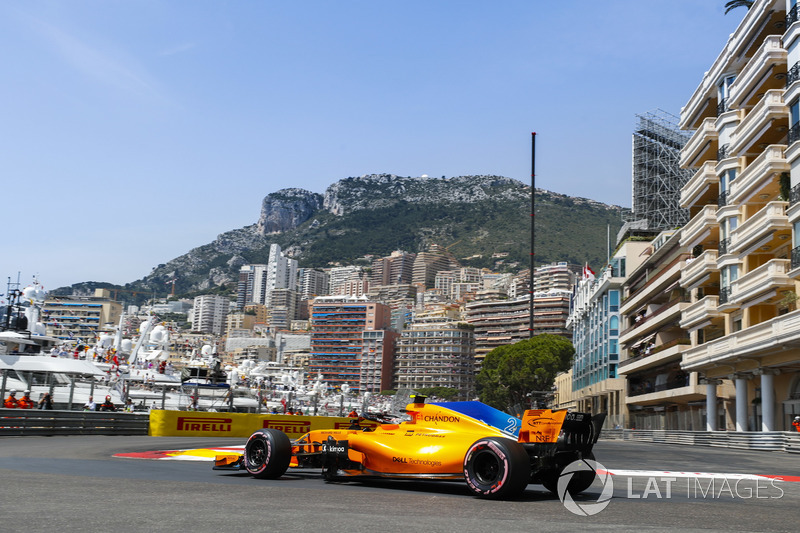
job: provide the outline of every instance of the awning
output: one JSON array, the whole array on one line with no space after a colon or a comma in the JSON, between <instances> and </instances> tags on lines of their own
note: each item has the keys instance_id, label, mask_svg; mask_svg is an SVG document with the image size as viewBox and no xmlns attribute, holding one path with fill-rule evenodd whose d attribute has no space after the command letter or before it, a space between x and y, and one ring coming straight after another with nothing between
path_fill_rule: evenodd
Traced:
<instances>
[{"instance_id":1,"label":"awning","mask_svg":"<svg viewBox=\"0 0 800 533\"><path fill-rule=\"evenodd\" d=\"M90 362L83 360L32 355L0 355L0 370L14 370L20 372L44 372L70 374L86 375L105 376L104 372Z\"/></svg>"},{"instance_id":2,"label":"awning","mask_svg":"<svg viewBox=\"0 0 800 533\"><path fill-rule=\"evenodd\" d=\"M643 344L646 344L650 342L655 338L656 334L657 333L653 333L649 335L638 340L637 342L630 346L630 349L634 349L638 347Z\"/></svg>"}]
</instances>

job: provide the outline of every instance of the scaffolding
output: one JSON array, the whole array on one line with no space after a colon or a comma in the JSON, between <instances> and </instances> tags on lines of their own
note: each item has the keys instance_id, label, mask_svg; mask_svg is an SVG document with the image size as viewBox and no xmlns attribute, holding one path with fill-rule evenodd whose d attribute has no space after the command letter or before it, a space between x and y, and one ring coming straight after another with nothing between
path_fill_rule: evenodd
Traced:
<instances>
[{"instance_id":1,"label":"scaffolding","mask_svg":"<svg viewBox=\"0 0 800 533\"><path fill-rule=\"evenodd\" d=\"M688 210L680 207L680 192L691 176L693 172L679 168L680 152L691 136L691 132L680 131L677 126L679 118L659 109L653 112L637 115L638 125L633 135L632 188L632 205L631 220L646 220L648 228L654 230L674 229L684 226L689 220Z\"/></svg>"}]
</instances>

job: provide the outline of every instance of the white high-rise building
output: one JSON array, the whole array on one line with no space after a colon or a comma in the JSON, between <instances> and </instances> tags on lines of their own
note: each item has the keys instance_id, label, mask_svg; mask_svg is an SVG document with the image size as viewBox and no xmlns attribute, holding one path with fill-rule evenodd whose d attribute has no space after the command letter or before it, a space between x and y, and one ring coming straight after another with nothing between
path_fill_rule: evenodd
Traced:
<instances>
[{"instance_id":1,"label":"white high-rise building","mask_svg":"<svg viewBox=\"0 0 800 533\"><path fill-rule=\"evenodd\" d=\"M315 297L329 294L329 274L323 271L311 268L300 268L298 271L298 291L300 300L307 300Z\"/></svg>"},{"instance_id":2,"label":"white high-rise building","mask_svg":"<svg viewBox=\"0 0 800 533\"><path fill-rule=\"evenodd\" d=\"M227 297L216 295L202 295L194 298L194 305L191 317L192 330L211 334L221 335L225 326L225 318L230 309L231 302Z\"/></svg>"},{"instance_id":3,"label":"white high-rise building","mask_svg":"<svg viewBox=\"0 0 800 533\"><path fill-rule=\"evenodd\" d=\"M295 290L297 282L297 274L298 264L296 260L288 257L283 254L279 245L273 243L270 247L270 252L267 266L265 300L263 303L269 307L271 300L271 291L275 289L290 289Z\"/></svg>"},{"instance_id":4,"label":"white high-rise building","mask_svg":"<svg viewBox=\"0 0 800 533\"><path fill-rule=\"evenodd\" d=\"M271 244L268 264L253 264L241 266L238 286L237 307L242 310L246 304L257 303L269 306L272 289L296 289L298 265L296 260L285 256L282 252L280 246L276 244Z\"/></svg>"}]
</instances>

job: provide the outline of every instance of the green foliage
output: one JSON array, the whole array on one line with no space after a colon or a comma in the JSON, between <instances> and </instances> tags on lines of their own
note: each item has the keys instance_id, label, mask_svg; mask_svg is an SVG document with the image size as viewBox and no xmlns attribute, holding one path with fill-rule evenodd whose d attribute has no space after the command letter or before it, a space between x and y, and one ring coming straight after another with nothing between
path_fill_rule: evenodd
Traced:
<instances>
[{"instance_id":1,"label":"green foliage","mask_svg":"<svg viewBox=\"0 0 800 533\"><path fill-rule=\"evenodd\" d=\"M552 390L556 373L568 370L574 353L574 348L571 342L562 337L543 333L531 339L521 341L514 344L498 347L487 354L483 362L481 370L476 379L479 396L481 401L498 409L513 413L516 406L529 407L531 400L530 393Z\"/></svg>"},{"instance_id":2,"label":"green foliage","mask_svg":"<svg viewBox=\"0 0 800 533\"><path fill-rule=\"evenodd\" d=\"M380 257L399 249L410 252L425 251L428 244L435 243L447 247L465 266L515 272L530 266L530 200L523 196L511 198L492 197L471 203L451 203L438 206L411 203L401 200L377 209L363 209L337 216L322 211L296 229L274 236L275 241L284 248L300 245L303 253L299 258L300 266L322 268L336 263L351 264L368 253ZM606 239L608 227L614 236L621 225L620 211L597 204L540 192L537 196L536 212L535 257L537 265L560 261L577 264L604 265L607 261ZM243 255L251 262L265 261L268 249L262 253L255 250ZM496 251L510 254L499 262L491 257Z\"/></svg>"},{"instance_id":3,"label":"green foliage","mask_svg":"<svg viewBox=\"0 0 800 533\"><path fill-rule=\"evenodd\" d=\"M166 322L172 322L176 323L179 328L188 330L192 326L188 318L187 313L176 313L172 312L170 313L158 313L159 320Z\"/></svg>"},{"instance_id":4,"label":"green foliage","mask_svg":"<svg viewBox=\"0 0 800 533\"><path fill-rule=\"evenodd\" d=\"M780 175L779 179L780 193L780 199L784 201L790 201L791 190L790 173L785 172Z\"/></svg>"},{"instance_id":5,"label":"green foliage","mask_svg":"<svg viewBox=\"0 0 800 533\"><path fill-rule=\"evenodd\" d=\"M732 10L739 7L744 7L749 10L752 6L755 0L731 0L725 3L725 14L729 13Z\"/></svg>"},{"instance_id":6,"label":"green foliage","mask_svg":"<svg viewBox=\"0 0 800 533\"><path fill-rule=\"evenodd\" d=\"M430 388L422 388L416 390L421 394L430 397L434 396L440 399L447 401L451 401L459 395L459 390L453 388L443 387L432 387Z\"/></svg>"}]
</instances>

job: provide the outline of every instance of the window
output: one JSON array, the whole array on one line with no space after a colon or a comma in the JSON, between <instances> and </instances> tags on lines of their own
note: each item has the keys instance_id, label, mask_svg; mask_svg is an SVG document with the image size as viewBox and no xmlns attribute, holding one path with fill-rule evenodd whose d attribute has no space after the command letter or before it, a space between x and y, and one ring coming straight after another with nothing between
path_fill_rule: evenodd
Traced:
<instances>
[{"instance_id":1,"label":"window","mask_svg":"<svg viewBox=\"0 0 800 533\"><path fill-rule=\"evenodd\" d=\"M730 287L730 284L738 279L738 265L729 265L731 266L726 266L721 269L721 285L725 288Z\"/></svg>"},{"instance_id":2,"label":"window","mask_svg":"<svg viewBox=\"0 0 800 533\"><path fill-rule=\"evenodd\" d=\"M608 294L609 294L609 300L610 306L609 310L612 312L619 312L619 292L615 290L610 290Z\"/></svg>"},{"instance_id":3,"label":"window","mask_svg":"<svg viewBox=\"0 0 800 533\"><path fill-rule=\"evenodd\" d=\"M737 172L736 169L730 169L725 171L720 178L720 192L727 192L730 190L730 186L736 177Z\"/></svg>"},{"instance_id":4,"label":"window","mask_svg":"<svg viewBox=\"0 0 800 533\"><path fill-rule=\"evenodd\" d=\"M790 114L790 122L791 126L797 125L800 120L800 98L789 105Z\"/></svg>"},{"instance_id":5,"label":"window","mask_svg":"<svg viewBox=\"0 0 800 533\"><path fill-rule=\"evenodd\" d=\"M728 111L727 100L730 95L730 87L736 79L736 75L729 75L722 78L718 85L718 114Z\"/></svg>"}]
</instances>

